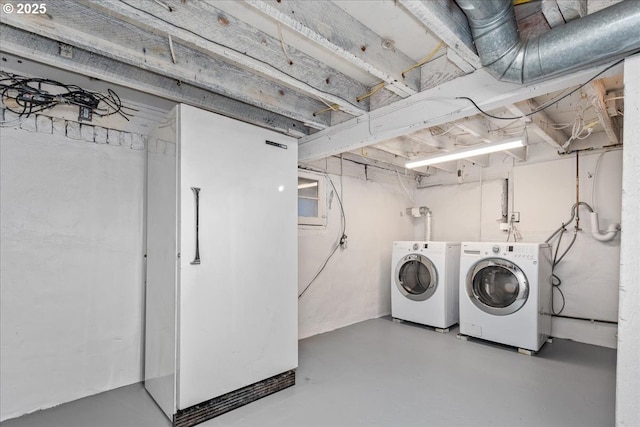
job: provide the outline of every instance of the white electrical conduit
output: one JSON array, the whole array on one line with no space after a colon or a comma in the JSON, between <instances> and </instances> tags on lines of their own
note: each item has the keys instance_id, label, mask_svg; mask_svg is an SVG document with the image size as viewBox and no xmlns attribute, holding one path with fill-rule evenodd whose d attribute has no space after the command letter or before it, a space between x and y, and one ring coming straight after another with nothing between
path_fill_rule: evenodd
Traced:
<instances>
[{"instance_id":1,"label":"white electrical conduit","mask_svg":"<svg viewBox=\"0 0 640 427\"><path fill-rule=\"evenodd\" d=\"M593 237L597 240L603 242L611 241L617 234L620 229L620 223L614 223L609 226L604 234L601 234L599 227L598 214L595 212L590 212L591 226L591 232Z\"/></svg>"}]
</instances>

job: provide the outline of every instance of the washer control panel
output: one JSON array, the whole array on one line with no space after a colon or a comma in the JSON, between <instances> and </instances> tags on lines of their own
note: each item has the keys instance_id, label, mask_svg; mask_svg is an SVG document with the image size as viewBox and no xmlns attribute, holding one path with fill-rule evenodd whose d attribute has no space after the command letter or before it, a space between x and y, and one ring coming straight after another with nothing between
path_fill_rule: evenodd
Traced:
<instances>
[{"instance_id":1,"label":"washer control panel","mask_svg":"<svg viewBox=\"0 0 640 427\"><path fill-rule=\"evenodd\" d=\"M517 245L505 243L507 244L494 245L484 251L485 255L499 255L519 259L535 259L537 252L537 245L526 245L519 244Z\"/></svg>"}]
</instances>

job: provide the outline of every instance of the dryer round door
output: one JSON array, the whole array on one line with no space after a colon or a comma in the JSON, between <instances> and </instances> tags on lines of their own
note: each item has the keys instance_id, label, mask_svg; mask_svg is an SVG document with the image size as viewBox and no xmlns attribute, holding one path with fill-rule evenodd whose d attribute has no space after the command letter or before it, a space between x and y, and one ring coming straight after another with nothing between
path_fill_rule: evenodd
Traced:
<instances>
[{"instance_id":1,"label":"dryer round door","mask_svg":"<svg viewBox=\"0 0 640 427\"><path fill-rule=\"evenodd\" d=\"M529 294L529 283L523 271L515 264L508 260L500 258L490 258L479 261L469 269L466 280L466 292L471 301L480 309L487 313L495 315L506 315L514 313L524 306Z\"/></svg>"},{"instance_id":2,"label":"dryer round door","mask_svg":"<svg viewBox=\"0 0 640 427\"><path fill-rule=\"evenodd\" d=\"M395 273L396 285L400 292L407 298L414 301L423 301L431 297L436 291L438 282L437 271L431 260L423 255L419 254L410 254L405 256L398 262Z\"/></svg>"}]
</instances>

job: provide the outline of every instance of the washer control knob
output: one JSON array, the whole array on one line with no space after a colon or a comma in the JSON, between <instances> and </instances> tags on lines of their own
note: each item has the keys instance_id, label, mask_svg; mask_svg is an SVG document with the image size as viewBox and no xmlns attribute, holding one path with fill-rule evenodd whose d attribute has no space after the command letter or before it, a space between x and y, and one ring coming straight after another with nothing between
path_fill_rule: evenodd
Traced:
<instances>
[{"instance_id":1,"label":"washer control knob","mask_svg":"<svg viewBox=\"0 0 640 427\"><path fill-rule=\"evenodd\" d=\"M496 254L500 252L500 247L496 245L497 246L493 246L492 249L493 253L497 253Z\"/></svg>"},{"instance_id":2,"label":"washer control knob","mask_svg":"<svg viewBox=\"0 0 640 427\"><path fill-rule=\"evenodd\" d=\"M413 246L413 250L417 250L419 249L419 245L418 243L414 243Z\"/></svg>"}]
</instances>

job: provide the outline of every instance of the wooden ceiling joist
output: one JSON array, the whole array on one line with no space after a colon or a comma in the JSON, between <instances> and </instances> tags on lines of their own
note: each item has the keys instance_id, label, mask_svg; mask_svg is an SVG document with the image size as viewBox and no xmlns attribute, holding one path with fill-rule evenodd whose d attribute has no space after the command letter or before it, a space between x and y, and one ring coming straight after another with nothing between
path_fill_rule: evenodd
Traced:
<instances>
[{"instance_id":1,"label":"wooden ceiling joist","mask_svg":"<svg viewBox=\"0 0 640 427\"><path fill-rule=\"evenodd\" d=\"M145 70L208 90L307 124L315 129L324 129L330 125L330 115L313 116L314 112L324 107L323 103L316 99L300 96L294 91L236 66L183 45L174 40L171 47L168 38L144 30L122 21L116 21L108 16L68 1L57 1L48 6L47 15L36 15L27 21L17 14L7 15L3 23L107 57Z\"/></svg>"},{"instance_id":2,"label":"wooden ceiling joist","mask_svg":"<svg viewBox=\"0 0 640 427\"><path fill-rule=\"evenodd\" d=\"M399 3L409 12L417 18L421 23L437 37L441 39L455 55L449 55L449 59L456 63L464 72L469 72L473 69L480 69L482 65L473 45L473 41L466 17L453 0L432 1L412 0L399 0ZM459 57L469 65L463 64L455 59Z\"/></svg>"},{"instance_id":3,"label":"wooden ceiling joist","mask_svg":"<svg viewBox=\"0 0 640 427\"><path fill-rule=\"evenodd\" d=\"M581 84L590 79L599 72L603 72L607 64L578 71L568 75L549 79L544 81L520 85L498 81L483 70L454 79L438 86L369 113L365 116L356 118L300 139L299 156L301 160L315 159L365 146L430 127L437 126L477 114L477 109L467 100L460 98L472 93L476 104L485 111L489 111L545 94ZM620 73L621 66L617 65L604 72L604 77Z\"/></svg>"},{"instance_id":4,"label":"wooden ceiling joist","mask_svg":"<svg viewBox=\"0 0 640 427\"><path fill-rule=\"evenodd\" d=\"M170 10L154 2L99 0L91 0L84 3L91 8L143 28L148 31L169 34L178 42L207 54L212 55L302 93L332 105L337 105L342 111L355 116L363 114L367 110L368 102L357 103L356 97L367 90L367 86L343 74L312 57L289 46L285 55L281 41L261 31L215 7L215 2L206 2L202 1L185 3L178 0L164 0ZM212 22L212 17L218 18Z\"/></svg>"},{"instance_id":5,"label":"wooden ceiling joist","mask_svg":"<svg viewBox=\"0 0 640 427\"><path fill-rule=\"evenodd\" d=\"M619 130L612 120L607 111L607 107L605 101L605 93L606 91L604 85L601 80L597 80L591 82L583 88L589 98L590 101L593 106L599 121L603 128L611 144L616 145L620 143Z\"/></svg>"},{"instance_id":6,"label":"wooden ceiling joist","mask_svg":"<svg viewBox=\"0 0 640 427\"><path fill-rule=\"evenodd\" d=\"M60 56L60 42L3 24L0 27L0 51L42 63L53 65L63 69L175 101L188 103L195 106L264 127L269 128L298 137L309 133L308 129L303 122L291 119L214 93L186 83L177 84L176 80L78 48L73 48L73 58Z\"/></svg>"},{"instance_id":7,"label":"wooden ceiling joist","mask_svg":"<svg viewBox=\"0 0 640 427\"><path fill-rule=\"evenodd\" d=\"M550 116L543 110L530 115L527 115L538 109L538 105L532 100L528 100L505 106L508 111L515 116L521 117L521 121L526 124L527 128L536 134L545 142L555 149L560 151L564 151L563 145L565 144L568 138L554 123Z\"/></svg>"},{"instance_id":8,"label":"wooden ceiling joist","mask_svg":"<svg viewBox=\"0 0 640 427\"><path fill-rule=\"evenodd\" d=\"M277 23L285 26L344 60L375 77L385 83L385 87L403 98L414 94L419 91L419 76L411 74L404 80L401 75L402 71L414 65L414 61L400 52L383 48L385 40L334 4L326 2L291 0L284 0L277 2L269 2L261 0L245 0L247 4L253 7L272 19ZM322 16L324 21L331 23L330 28L333 32L330 39L323 34L328 28L319 28L318 16Z\"/></svg>"}]
</instances>

